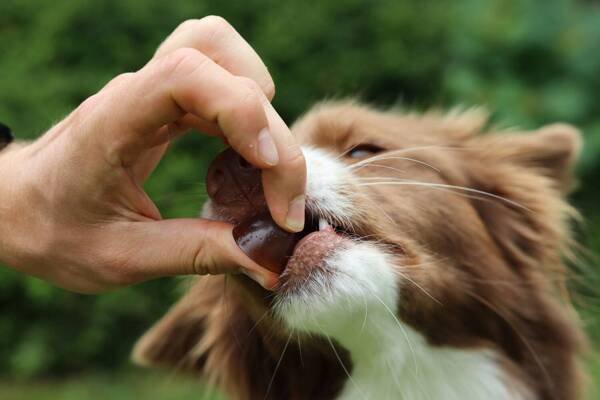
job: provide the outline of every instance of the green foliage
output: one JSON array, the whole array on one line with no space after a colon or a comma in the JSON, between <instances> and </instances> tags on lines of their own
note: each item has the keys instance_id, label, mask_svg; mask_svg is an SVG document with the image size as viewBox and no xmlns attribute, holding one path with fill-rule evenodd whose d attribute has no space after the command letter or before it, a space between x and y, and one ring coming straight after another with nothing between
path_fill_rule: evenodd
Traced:
<instances>
[{"instance_id":1,"label":"green foliage","mask_svg":"<svg viewBox=\"0 0 600 400\"><path fill-rule=\"evenodd\" d=\"M199 384L196 380L183 379L153 374L135 374L125 373L118 376L108 375L79 376L75 379L67 381L39 381L34 385L26 383L17 383L13 382L7 383L0 382L0 398L14 400L28 400L32 399L39 400L95 400L99 399L122 400L140 399L149 400L220 400L224 397Z\"/></svg>"},{"instance_id":2,"label":"green foliage","mask_svg":"<svg viewBox=\"0 0 600 400\"><path fill-rule=\"evenodd\" d=\"M95 1L68 0L42 1L1 0L0 5L0 121L10 124L20 138L35 138L117 74L138 69L146 62L163 38L183 20L211 14L223 15L235 26L265 60L277 84L275 107L290 122L314 103L325 98L355 96L380 105L400 103L413 107L468 105L487 105L494 113L495 123L532 128L557 120L573 123L585 132L587 143L579 170L583 188L574 197L588 222L581 236L585 244L600 251L600 209L595 207L600 199L600 103L596 98L600 88L600 8L592 2L514 0L402 1L331 0L311 3L283 0L234 2L210 0L161 1L111 0ZM110 369L125 365L132 342L176 299L176 280L160 280L94 297L70 294L4 269L0 271L0 371L7 376L24 378L96 369ZM215 141L193 133L175 144L146 187L166 217L195 215L204 197L202 183L207 164L221 146ZM589 329L595 331L593 290L577 287ZM582 268L591 271L587 284L593 287L600 275L592 262Z\"/></svg>"}]
</instances>

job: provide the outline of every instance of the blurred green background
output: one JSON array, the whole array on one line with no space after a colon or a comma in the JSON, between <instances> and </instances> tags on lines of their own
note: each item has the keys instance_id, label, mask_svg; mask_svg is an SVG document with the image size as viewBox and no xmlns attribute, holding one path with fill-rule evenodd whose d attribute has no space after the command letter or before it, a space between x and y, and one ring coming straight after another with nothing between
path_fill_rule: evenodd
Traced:
<instances>
[{"instance_id":1,"label":"blurred green background","mask_svg":"<svg viewBox=\"0 0 600 400\"><path fill-rule=\"evenodd\" d=\"M289 123L315 102L325 98L355 96L378 105L402 104L419 110L429 106L486 105L493 113L493 120L501 125L534 128L549 122L566 121L581 128L587 141L578 172L582 186L572 197L587 222L579 229L582 243L594 253L600 253L600 135L600 7L597 2L556 0L538 1L517 0L405 1L334 0L307 3L303 1L220 1L54 0L1 0L0 5L0 120L13 128L19 138L35 138L117 74L138 69L147 61L160 42L182 21L211 14L222 15L231 22L263 58L278 85L274 105ZM193 383L166 375L139 371L128 362L128 353L136 338L178 298L177 279L159 280L97 296L84 296L64 292L35 279L26 278L7 269L0 269L0 399L75 399L108 398L183 399L216 397ZM196 215L204 196L201 183L208 163L221 146L216 141L197 135L189 135L175 144L146 187L166 217ZM573 280L574 298L594 343L600 343L600 304L593 291L600 277L593 254L586 256L579 270L586 278ZM600 361L590 355L591 372L600 382Z\"/></svg>"}]
</instances>

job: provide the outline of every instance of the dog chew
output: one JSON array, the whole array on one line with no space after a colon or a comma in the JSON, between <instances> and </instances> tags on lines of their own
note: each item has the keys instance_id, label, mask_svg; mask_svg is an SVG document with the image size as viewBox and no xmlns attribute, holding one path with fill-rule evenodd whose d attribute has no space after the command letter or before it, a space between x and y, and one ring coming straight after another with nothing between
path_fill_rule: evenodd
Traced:
<instances>
[{"instance_id":1,"label":"dog chew","mask_svg":"<svg viewBox=\"0 0 600 400\"><path fill-rule=\"evenodd\" d=\"M268 213L261 213L247 219L236 226L233 231L233 235L236 242L245 254L258 264L267 269L278 274L282 273L291 255L298 240L297 234L288 232L279 227L272 219Z\"/></svg>"}]
</instances>

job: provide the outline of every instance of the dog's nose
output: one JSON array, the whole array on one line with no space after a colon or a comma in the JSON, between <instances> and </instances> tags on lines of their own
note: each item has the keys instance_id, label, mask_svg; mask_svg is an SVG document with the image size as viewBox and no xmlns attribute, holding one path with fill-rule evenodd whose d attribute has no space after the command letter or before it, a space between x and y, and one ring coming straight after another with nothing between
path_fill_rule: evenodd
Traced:
<instances>
[{"instance_id":1,"label":"dog's nose","mask_svg":"<svg viewBox=\"0 0 600 400\"><path fill-rule=\"evenodd\" d=\"M260 170L252 166L238 154L233 149L229 148L218 155L214 160L209 167L206 179L206 186L207 192L212 201L221 206L247 206L257 209L265 203L262 187Z\"/></svg>"}]
</instances>

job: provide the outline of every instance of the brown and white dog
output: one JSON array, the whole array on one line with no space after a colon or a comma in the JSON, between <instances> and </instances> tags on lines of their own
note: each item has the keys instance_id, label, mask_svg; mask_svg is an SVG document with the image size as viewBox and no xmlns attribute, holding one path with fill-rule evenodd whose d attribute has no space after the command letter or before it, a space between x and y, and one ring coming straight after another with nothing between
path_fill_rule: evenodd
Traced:
<instances>
[{"instance_id":1,"label":"brown and white dog","mask_svg":"<svg viewBox=\"0 0 600 400\"><path fill-rule=\"evenodd\" d=\"M134 359L140 363L196 371L237 399L443 399L447 400L516 399L575 399L581 395L582 375L577 358L585 341L562 290L565 271L563 257L569 254L571 209L562 198L571 185L571 167L581 145L577 130L565 124L550 125L530 133L489 132L481 135L487 120L483 111L419 114L377 111L349 102L321 104L294 125L293 132L302 145L308 166L307 203L309 217L304 235L281 276L279 288L271 294L243 276L199 278L174 308L136 344ZM235 180L244 182L248 191L260 196L258 173L233 155L222 159L228 172L212 185L226 192ZM208 201L202 216L237 223L253 210L242 202L220 203Z\"/></svg>"}]
</instances>

